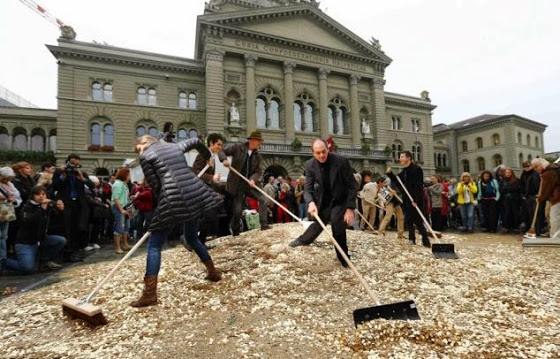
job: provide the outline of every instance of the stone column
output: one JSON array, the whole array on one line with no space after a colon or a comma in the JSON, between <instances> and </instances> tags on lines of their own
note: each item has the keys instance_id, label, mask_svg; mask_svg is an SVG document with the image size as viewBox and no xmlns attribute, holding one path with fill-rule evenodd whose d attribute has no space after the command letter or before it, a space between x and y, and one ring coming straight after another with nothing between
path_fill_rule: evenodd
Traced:
<instances>
[{"instance_id":1,"label":"stone column","mask_svg":"<svg viewBox=\"0 0 560 359\"><path fill-rule=\"evenodd\" d=\"M325 139L329 137L327 110L328 106L327 81L327 77L331 70L325 68L321 68L318 70L319 88L319 114L320 134L321 138Z\"/></svg>"},{"instance_id":2,"label":"stone column","mask_svg":"<svg viewBox=\"0 0 560 359\"><path fill-rule=\"evenodd\" d=\"M388 135L389 124L386 119L386 112L384 92L384 87L385 81L381 78L373 78L370 83L370 88L371 92L373 113L372 112L371 132L374 137L374 144L378 150L384 150L386 145L390 145Z\"/></svg>"},{"instance_id":3,"label":"stone column","mask_svg":"<svg viewBox=\"0 0 560 359\"><path fill-rule=\"evenodd\" d=\"M46 132L47 134L45 138L44 149L45 152L48 152L49 150L49 139L48 132Z\"/></svg>"},{"instance_id":4,"label":"stone column","mask_svg":"<svg viewBox=\"0 0 560 359\"><path fill-rule=\"evenodd\" d=\"M285 102L285 115L286 137L286 143L291 143L295 137L294 117L293 106L294 97L293 90L293 71L296 66L295 62L289 62L285 61L284 64L284 86L285 90L284 94Z\"/></svg>"},{"instance_id":5,"label":"stone column","mask_svg":"<svg viewBox=\"0 0 560 359\"><path fill-rule=\"evenodd\" d=\"M243 55L245 59L246 73L246 105L245 103L246 111L246 129L248 136L251 131L255 130L257 126L256 121L256 110L255 106L256 102L255 95L256 95L255 86L255 64L258 58L256 55L248 54Z\"/></svg>"},{"instance_id":6,"label":"stone column","mask_svg":"<svg viewBox=\"0 0 560 359\"><path fill-rule=\"evenodd\" d=\"M359 115L359 111L358 92L357 84L361 77L357 75L353 74L349 76L350 92L350 102L351 120L350 125L353 145L356 149L360 147L361 139L361 123Z\"/></svg>"},{"instance_id":7,"label":"stone column","mask_svg":"<svg viewBox=\"0 0 560 359\"><path fill-rule=\"evenodd\" d=\"M31 135L28 135L27 138L27 150L30 151L31 151L32 147L32 143L31 142L32 138Z\"/></svg>"},{"instance_id":8,"label":"stone column","mask_svg":"<svg viewBox=\"0 0 560 359\"><path fill-rule=\"evenodd\" d=\"M224 129L225 116L224 97L224 82L223 61L223 57L225 53L221 50L216 49L212 49L206 52L206 133L210 133L214 132L223 133Z\"/></svg>"}]
</instances>

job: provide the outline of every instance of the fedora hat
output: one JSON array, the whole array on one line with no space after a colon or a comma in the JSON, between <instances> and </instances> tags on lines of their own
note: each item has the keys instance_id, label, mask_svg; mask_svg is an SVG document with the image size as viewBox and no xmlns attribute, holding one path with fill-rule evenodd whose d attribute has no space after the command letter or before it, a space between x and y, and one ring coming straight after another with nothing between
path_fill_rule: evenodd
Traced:
<instances>
[{"instance_id":1,"label":"fedora hat","mask_svg":"<svg viewBox=\"0 0 560 359\"><path fill-rule=\"evenodd\" d=\"M262 133L260 131L256 130L257 131L252 131L248 137L246 138L249 139L256 139L261 141L265 141L264 140L262 136Z\"/></svg>"}]
</instances>

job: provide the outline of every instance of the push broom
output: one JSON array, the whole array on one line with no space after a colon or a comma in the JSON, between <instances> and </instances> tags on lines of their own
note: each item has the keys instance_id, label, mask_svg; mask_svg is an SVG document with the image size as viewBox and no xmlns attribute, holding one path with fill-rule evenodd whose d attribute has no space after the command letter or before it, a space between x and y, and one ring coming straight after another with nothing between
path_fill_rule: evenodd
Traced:
<instances>
[{"instance_id":1,"label":"push broom","mask_svg":"<svg viewBox=\"0 0 560 359\"><path fill-rule=\"evenodd\" d=\"M359 273L332 235L326 228L323 222L319 217L317 213L313 213L316 219L326 233L338 252L339 252L353 273L360 282L368 294L377 305L372 307L358 309L353 312L354 322L356 327L360 324L374 319L401 320L421 320L415 302L411 300L383 305L382 305L379 300ZM297 221L304 225L303 221L257 186L254 188L278 205ZM249 184L251 182L230 165L229 169Z\"/></svg>"},{"instance_id":2,"label":"push broom","mask_svg":"<svg viewBox=\"0 0 560 359\"><path fill-rule=\"evenodd\" d=\"M91 304L90 301L93 297L111 277L115 272L144 242L150 235L151 231L147 231L129 251L94 288L88 296L81 300L72 297L64 299L62 302L63 313L71 317L74 317L82 320L94 326L103 325L107 324L108 322L105 316L103 315L101 307ZM200 178L210 166L206 165L197 176Z\"/></svg>"}]
</instances>

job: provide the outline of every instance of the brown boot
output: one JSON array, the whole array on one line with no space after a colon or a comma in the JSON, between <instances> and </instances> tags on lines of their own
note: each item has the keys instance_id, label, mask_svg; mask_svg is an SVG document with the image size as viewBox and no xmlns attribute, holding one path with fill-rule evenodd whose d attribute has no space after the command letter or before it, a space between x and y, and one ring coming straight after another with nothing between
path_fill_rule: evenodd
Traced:
<instances>
[{"instance_id":1,"label":"brown boot","mask_svg":"<svg viewBox=\"0 0 560 359\"><path fill-rule=\"evenodd\" d=\"M211 281L216 282L221 280L221 275L219 271L214 267L214 264L212 260L210 260L203 262L205 265L207 269L208 273L206 277L206 279L210 280Z\"/></svg>"},{"instance_id":2,"label":"brown boot","mask_svg":"<svg viewBox=\"0 0 560 359\"><path fill-rule=\"evenodd\" d=\"M158 275L153 275L144 277L145 287L143 291L142 296L136 301L129 304L133 307L142 307L149 306L157 304L157 281Z\"/></svg>"}]
</instances>

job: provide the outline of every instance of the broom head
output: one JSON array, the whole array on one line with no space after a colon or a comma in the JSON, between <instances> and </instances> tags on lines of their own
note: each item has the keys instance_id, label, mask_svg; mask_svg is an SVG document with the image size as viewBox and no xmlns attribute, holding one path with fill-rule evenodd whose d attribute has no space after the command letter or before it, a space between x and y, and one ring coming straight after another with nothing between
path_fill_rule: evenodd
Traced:
<instances>
[{"instance_id":1,"label":"broom head","mask_svg":"<svg viewBox=\"0 0 560 359\"><path fill-rule=\"evenodd\" d=\"M356 327L364 322L377 319L398 320L420 320L420 318L415 302L411 300L389 304L379 305L373 307L357 309L353 312L354 322Z\"/></svg>"},{"instance_id":2,"label":"broom head","mask_svg":"<svg viewBox=\"0 0 560 359\"><path fill-rule=\"evenodd\" d=\"M62 302L63 313L69 316L80 319L94 326L102 325L106 325L108 322L104 316L102 312L100 307L96 306L84 301L73 298L66 298Z\"/></svg>"}]
</instances>

